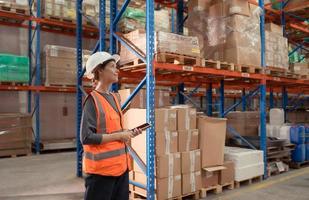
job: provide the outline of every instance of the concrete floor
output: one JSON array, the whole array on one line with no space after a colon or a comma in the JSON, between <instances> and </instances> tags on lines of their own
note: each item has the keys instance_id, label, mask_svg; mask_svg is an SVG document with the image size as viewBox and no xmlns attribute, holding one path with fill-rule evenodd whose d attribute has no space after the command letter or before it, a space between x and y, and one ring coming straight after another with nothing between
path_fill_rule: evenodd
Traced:
<instances>
[{"instance_id":1,"label":"concrete floor","mask_svg":"<svg viewBox=\"0 0 309 200\"><path fill-rule=\"evenodd\" d=\"M75 153L62 153L24 157L0 159L0 200L83 200L84 184L83 179L75 178ZM273 177L265 181L236 189L235 190L227 191L219 195L209 195L206 199L215 200L302 200L309 200L309 167L298 170L294 170L284 174Z\"/></svg>"}]
</instances>

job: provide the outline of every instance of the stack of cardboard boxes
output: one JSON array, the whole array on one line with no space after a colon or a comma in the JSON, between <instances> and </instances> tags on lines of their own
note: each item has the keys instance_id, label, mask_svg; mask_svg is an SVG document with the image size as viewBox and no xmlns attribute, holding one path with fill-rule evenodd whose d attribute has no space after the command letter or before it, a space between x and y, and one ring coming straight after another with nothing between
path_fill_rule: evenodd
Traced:
<instances>
[{"instance_id":1,"label":"stack of cardboard boxes","mask_svg":"<svg viewBox=\"0 0 309 200\"><path fill-rule=\"evenodd\" d=\"M290 65L290 69L293 73L303 76L307 76L307 80L309 77L308 78L309 72L309 64L307 63L294 63Z\"/></svg>"},{"instance_id":2,"label":"stack of cardboard boxes","mask_svg":"<svg viewBox=\"0 0 309 200\"><path fill-rule=\"evenodd\" d=\"M185 55L185 56L200 57L200 51L198 38L194 37L184 36L172 33L157 31L155 35L155 53L169 53ZM144 53L146 52L146 34L144 30L136 30L124 35L124 37L128 39L132 43L140 50ZM138 58L134 54L125 47L121 45L120 53L121 59L120 64L125 64Z\"/></svg>"},{"instance_id":3,"label":"stack of cardboard boxes","mask_svg":"<svg viewBox=\"0 0 309 200\"><path fill-rule=\"evenodd\" d=\"M156 155L156 189L157 199L167 199L181 196L199 191L201 187L201 155L198 142L199 135L196 126L196 110L186 106L182 107L176 106L178 107L160 108L155 110L155 119L156 123L155 127L156 137L156 145L155 149ZM125 115L124 124L125 128L133 128L145 122L146 120L146 109L130 109ZM144 133L132 139L131 144L142 160L146 163L146 134ZM141 183L146 184L146 177L134 161L133 168L133 173L131 178L135 181ZM137 193L146 195L145 190L135 187L133 189Z\"/></svg>"},{"instance_id":4,"label":"stack of cardboard boxes","mask_svg":"<svg viewBox=\"0 0 309 200\"><path fill-rule=\"evenodd\" d=\"M42 66L45 67L42 71L43 75L43 79L46 85L76 85L76 49L62 46L50 45L46 45L44 49L44 53L42 57ZM83 50L83 55L89 55L92 53L87 50Z\"/></svg>"},{"instance_id":5,"label":"stack of cardboard boxes","mask_svg":"<svg viewBox=\"0 0 309 200\"><path fill-rule=\"evenodd\" d=\"M260 66L260 60L258 56L260 52L259 22L258 18L252 14L256 7L257 6L249 5L247 0L236 0L226 1L222 0L218 1L208 1L194 0L189 2L189 10L193 10L192 14L190 14L186 24L189 31L189 35L196 36L199 38L199 43L201 47L201 54L204 58L230 62L232 63L239 64L256 66Z\"/></svg>"},{"instance_id":6,"label":"stack of cardboard boxes","mask_svg":"<svg viewBox=\"0 0 309 200\"><path fill-rule=\"evenodd\" d=\"M281 26L271 23L267 23L269 24L265 24L265 33L266 39L265 43L266 47L266 64L267 66L276 67L282 68L288 70L289 66L288 47L288 41L286 37L283 37L283 30Z\"/></svg>"}]
</instances>

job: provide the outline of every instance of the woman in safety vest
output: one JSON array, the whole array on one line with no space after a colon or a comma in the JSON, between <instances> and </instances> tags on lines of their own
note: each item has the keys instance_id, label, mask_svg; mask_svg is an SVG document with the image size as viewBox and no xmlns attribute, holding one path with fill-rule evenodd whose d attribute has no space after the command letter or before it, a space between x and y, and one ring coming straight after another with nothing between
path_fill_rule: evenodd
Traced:
<instances>
[{"instance_id":1,"label":"woman in safety vest","mask_svg":"<svg viewBox=\"0 0 309 200\"><path fill-rule=\"evenodd\" d=\"M89 57L86 64L86 75L95 83L95 88L86 99L85 101L81 125L81 141L83 145L84 152L83 159L83 169L86 174L85 183L86 190L85 195L85 200L127 200L129 197L129 182L128 173L131 168L132 160L126 148L126 142L135 135L140 134L141 130L128 131L123 129L123 115L120 104L120 95L109 91L112 84L118 81L118 74L117 63L120 58L118 55L111 55L106 52L97 52Z\"/></svg>"}]
</instances>

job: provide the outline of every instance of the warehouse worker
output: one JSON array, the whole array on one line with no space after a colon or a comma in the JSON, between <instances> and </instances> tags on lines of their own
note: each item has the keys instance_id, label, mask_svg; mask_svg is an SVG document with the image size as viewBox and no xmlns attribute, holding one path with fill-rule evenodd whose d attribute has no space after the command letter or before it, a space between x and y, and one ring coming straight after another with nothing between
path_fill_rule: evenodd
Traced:
<instances>
[{"instance_id":1,"label":"warehouse worker","mask_svg":"<svg viewBox=\"0 0 309 200\"><path fill-rule=\"evenodd\" d=\"M106 52L97 52L89 57L86 64L86 76L96 83L95 88L86 99L85 101L81 125L81 141L83 145L84 152L83 163L83 169L86 174L85 183L86 190L85 195L85 200L127 200L129 197L129 183L128 172L131 168L132 160L126 149L125 143L129 141L133 136L141 133L141 130L128 131L123 129L123 114L120 105L120 99L119 94L111 93L109 90L112 84L118 81L118 74L117 63L120 59L118 55L111 55Z\"/></svg>"}]
</instances>

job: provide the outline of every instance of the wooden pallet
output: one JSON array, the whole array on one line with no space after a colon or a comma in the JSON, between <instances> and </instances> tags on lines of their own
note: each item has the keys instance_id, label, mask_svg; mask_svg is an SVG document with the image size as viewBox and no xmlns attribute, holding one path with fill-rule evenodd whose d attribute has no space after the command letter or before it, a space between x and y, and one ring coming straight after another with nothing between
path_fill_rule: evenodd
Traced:
<instances>
[{"instance_id":1,"label":"wooden pallet","mask_svg":"<svg viewBox=\"0 0 309 200\"><path fill-rule=\"evenodd\" d=\"M32 155L31 149L27 148L23 148L25 149L12 149L4 150L0 150L0 158L13 158L23 156L28 156Z\"/></svg>"},{"instance_id":2,"label":"wooden pallet","mask_svg":"<svg viewBox=\"0 0 309 200\"><path fill-rule=\"evenodd\" d=\"M222 186L222 190L226 189L231 190L235 189L234 188L234 181L231 182L227 183L226 183L222 185L220 186Z\"/></svg>"},{"instance_id":3,"label":"wooden pallet","mask_svg":"<svg viewBox=\"0 0 309 200\"><path fill-rule=\"evenodd\" d=\"M287 71L287 70L282 68L274 67L267 66L266 69L265 73L272 76L282 77L286 77Z\"/></svg>"},{"instance_id":4,"label":"wooden pallet","mask_svg":"<svg viewBox=\"0 0 309 200\"><path fill-rule=\"evenodd\" d=\"M222 186L220 185L215 185L217 186L212 186L207 188L203 188L202 187L201 192L200 194L201 198L206 198L207 194L208 192L208 194L211 193L218 194L222 193Z\"/></svg>"},{"instance_id":5,"label":"wooden pallet","mask_svg":"<svg viewBox=\"0 0 309 200\"><path fill-rule=\"evenodd\" d=\"M177 197L171 198L168 200L180 200L189 199L196 200L200 199L200 191L198 191L184 195L179 196ZM131 189L133 187L130 187L130 191L129 199L135 200L138 199L145 199L147 198L146 191L144 192L136 191L133 189Z\"/></svg>"},{"instance_id":6,"label":"wooden pallet","mask_svg":"<svg viewBox=\"0 0 309 200\"><path fill-rule=\"evenodd\" d=\"M235 71L241 72L244 73L260 73L262 72L262 68L260 66L256 66L240 65L235 65Z\"/></svg>"},{"instance_id":7,"label":"wooden pallet","mask_svg":"<svg viewBox=\"0 0 309 200\"><path fill-rule=\"evenodd\" d=\"M44 18L57 21L72 23L76 23L76 20L62 17L60 16L46 15L45 13Z\"/></svg>"},{"instance_id":8,"label":"wooden pallet","mask_svg":"<svg viewBox=\"0 0 309 200\"><path fill-rule=\"evenodd\" d=\"M42 151L49 151L68 150L72 150L76 148L76 140L74 139L67 139L63 140L57 140L45 141L41 142L40 146ZM35 147L34 143L32 146L33 150Z\"/></svg>"},{"instance_id":9,"label":"wooden pallet","mask_svg":"<svg viewBox=\"0 0 309 200\"><path fill-rule=\"evenodd\" d=\"M299 169L304 167L308 167L309 165L309 161L307 161L299 163L293 162L290 163L290 167L294 169Z\"/></svg>"},{"instance_id":10,"label":"wooden pallet","mask_svg":"<svg viewBox=\"0 0 309 200\"><path fill-rule=\"evenodd\" d=\"M204 67L218 69L234 71L235 67L233 63L224 62L211 60L203 59L201 59L201 66Z\"/></svg>"},{"instance_id":11,"label":"wooden pallet","mask_svg":"<svg viewBox=\"0 0 309 200\"><path fill-rule=\"evenodd\" d=\"M0 10L6 12L17 14L26 15L30 15L29 8L26 6L22 6L14 3L0 2Z\"/></svg>"},{"instance_id":12,"label":"wooden pallet","mask_svg":"<svg viewBox=\"0 0 309 200\"><path fill-rule=\"evenodd\" d=\"M136 70L141 70L139 69L145 70L146 68L146 64L141 60L142 59L136 58L132 60L129 60L120 64L121 66L120 68L122 71L126 71L131 70L129 71Z\"/></svg>"},{"instance_id":13,"label":"wooden pallet","mask_svg":"<svg viewBox=\"0 0 309 200\"><path fill-rule=\"evenodd\" d=\"M160 52L155 54L155 61L159 63L167 63L183 65L196 66L201 66L201 58L188 56L179 54L169 53L164 52Z\"/></svg>"},{"instance_id":14,"label":"wooden pallet","mask_svg":"<svg viewBox=\"0 0 309 200\"><path fill-rule=\"evenodd\" d=\"M243 185L251 185L253 183L257 182L261 182L263 180L263 176L256 176L258 177L254 177L246 180L240 181L235 181L235 188L238 188Z\"/></svg>"}]
</instances>

